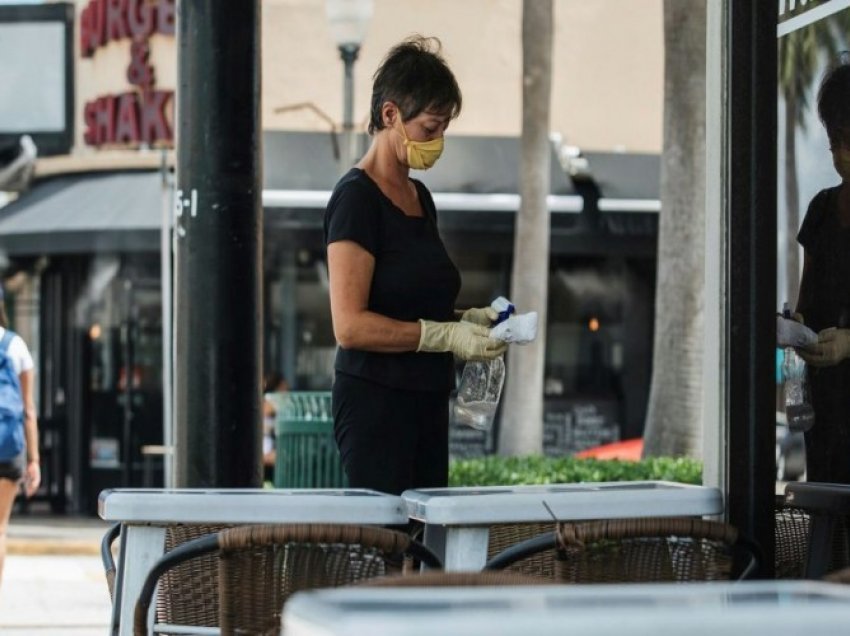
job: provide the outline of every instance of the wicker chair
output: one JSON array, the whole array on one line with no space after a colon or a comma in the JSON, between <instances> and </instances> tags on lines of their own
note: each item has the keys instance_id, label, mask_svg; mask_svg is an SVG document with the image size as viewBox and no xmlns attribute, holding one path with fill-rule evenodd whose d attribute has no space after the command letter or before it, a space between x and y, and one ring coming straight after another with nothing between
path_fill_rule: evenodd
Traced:
<instances>
[{"instance_id":1,"label":"wicker chair","mask_svg":"<svg viewBox=\"0 0 850 636\"><path fill-rule=\"evenodd\" d=\"M147 576L135 609L134 632L137 636L146 635L148 613L157 582L163 580L159 597L169 597L172 608L182 608L179 618L197 622L180 622L181 625L219 626L221 635L278 633L282 607L290 595L296 591L325 587L335 587L386 574L406 556L411 556L434 568L442 568L440 560L429 550L402 532L373 527L328 524L294 525L255 525L230 528L186 542L164 555ZM179 580L185 594L177 601L165 578L170 575ZM217 598L217 616L211 625L208 614L209 598ZM218 563L210 568L209 558ZM161 631L169 631L166 626L160 625ZM165 619L178 617L173 613Z\"/></svg>"},{"instance_id":2,"label":"wicker chair","mask_svg":"<svg viewBox=\"0 0 850 636\"><path fill-rule=\"evenodd\" d=\"M160 591L157 596L156 619L159 623L174 625L185 625L215 627L219 625L218 562L215 554L205 554L193 559L192 563L178 566L163 573L159 583ZM166 527L165 546L165 554L169 553L182 545L219 532L233 526L220 524L176 524Z\"/></svg>"},{"instance_id":3,"label":"wicker chair","mask_svg":"<svg viewBox=\"0 0 850 636\"><path fill-rule=\"evenodd\" d=\"M429 570L419 575L390 575L368 580L358 583L358 587L456 587L479 586L519 585L545 585L550 583L542 578L514 572L489 570L470 572L454 571L450 572Z\"/></svg>"},{"instance_id":4,"label":"wicker chair","mask_svg":"<svg viewBox=\"0 0 850 636\"><path fill-rule=\"evenodd\" d=\"M555 527L555 522L529 523L498 524L489 526L488 553L487 557L488 561L513 546L537 536L552 531ZM520 560L506 568L511 571L541 578L551 581L554 577L555 559L555 550L545 550Z\"/></svg>"},{"instance_id":5,"label":"wicker chair","mask_svg":"<svg viewBox=\"0 0 850 636\"><path fill-rule=\"evenodd\" d=\"M551 579L557 582L578 583L676 582L726 580L749 577L754 573L760 560L758 547L739 537L735 529L727 524L690 518L647 518L565 523L560 524L556 531L542 534L511 547L489 561L484 569L497 570L516 564L524 559L548 552L554 555L554 567Z\"/></svg>"},{"instance_id":6,"label":"wicker chair","mask_svg":"<svg viewBox=\"0 0 850 636\"><path fill-rule=\"evenodd\" d=\"M805 577L805 569L808 553L808 541L810 525L810 516L806 511L786 504L784 496L780 495L776 497L775 512L775 575L777 579L801 579Z\"/></svg>"}]
</instances>

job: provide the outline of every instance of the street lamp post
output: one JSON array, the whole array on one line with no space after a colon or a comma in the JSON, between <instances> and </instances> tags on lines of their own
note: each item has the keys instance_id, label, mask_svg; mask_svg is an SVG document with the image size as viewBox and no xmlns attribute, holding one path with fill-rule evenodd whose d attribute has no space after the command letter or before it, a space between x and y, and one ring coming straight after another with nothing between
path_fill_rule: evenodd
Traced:
<instances>
[{"instance_id":1,"label":"street lamp post","mask_svg":"<svg viewBox=\"0 0 850 636\"><path fill-rule=\"evenodd\" d=\"M326 0L326 13L330 28L344 65L343 108L343 139L340 163L341 172L348 170L358 158L355 137L353 114L354 92L353 67L358 56L361 44L365 36L373 11L373 0Z\"/></svg>"}]
</instances>

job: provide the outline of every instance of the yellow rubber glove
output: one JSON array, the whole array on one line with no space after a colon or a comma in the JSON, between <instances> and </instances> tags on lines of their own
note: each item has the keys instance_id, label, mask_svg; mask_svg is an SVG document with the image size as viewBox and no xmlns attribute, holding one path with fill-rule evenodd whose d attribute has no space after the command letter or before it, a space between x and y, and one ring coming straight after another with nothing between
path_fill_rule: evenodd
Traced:
<instances>
[{"instance_id":1,"label":"yellow rubber glove","mask_svg":"<svg viewBox=\"0 0 850 636\"><path fill-rule=\"evenodd\" d=\"M503 354L507 348L507 343L489 337L490 328L467 322L438 322L419 319L421 331L417 352L451 352L463 360L491 360Z\"/></svg>"},{"instance_id":2,"label":"yellow rubber glove","mask_svg":"<svg viewBox=\"0 0 850 636\"><path fill-rule=\"evenodd\" d=\"M472 308L465 310L456 310L459 321L467 322L479 325L490 327L494 321L498 318L498 312L490 306L480 308Z\"/></svg>"},{"instance_id":3,"label":"yellow rubber glove","mask_svg":"<svg viewBox=\"0 0 850 636\"><path fill-rule=\"evenodd\" d=\"M840 329L832 327L819 332L817 343L805 349L797 349L800 356L804 359L806 363L816 367L822 367L833 366L850 357L850 329Z\"/></svg>"}]
</instances>

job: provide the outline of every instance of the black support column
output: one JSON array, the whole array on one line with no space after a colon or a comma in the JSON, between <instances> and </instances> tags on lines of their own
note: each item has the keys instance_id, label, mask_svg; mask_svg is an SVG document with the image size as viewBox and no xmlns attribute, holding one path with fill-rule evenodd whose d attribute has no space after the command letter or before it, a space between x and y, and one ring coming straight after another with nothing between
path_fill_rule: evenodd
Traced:
<instances>
[{"instance_id":1,"label":"black support column","mask_svg":"<svg viewBox=\"0 0 850 636\"><path fill-rule=\"evenodd\" d=\"M730 522L761 545L765 558L763 575L769 579L773 575L775 463L775 387L776 233L777 3L760 0L733 0L728 3L727 118L728 167L725 186L729 204L728 233L728 369L728 517Z\"/></svg>"},{"instance_id":2,"label":"black support column","mask_svg":"<svg viewBox=\"0 0 850 636\"><path fill-rule=\"evenodd\" d=\"M175 333L175 485L179 487L253 487L261 484L260 447L261 395L261 159L260 98L260 0L181 0L178 4L178 134L177 147Z\"/></svg>"}]
</instances>

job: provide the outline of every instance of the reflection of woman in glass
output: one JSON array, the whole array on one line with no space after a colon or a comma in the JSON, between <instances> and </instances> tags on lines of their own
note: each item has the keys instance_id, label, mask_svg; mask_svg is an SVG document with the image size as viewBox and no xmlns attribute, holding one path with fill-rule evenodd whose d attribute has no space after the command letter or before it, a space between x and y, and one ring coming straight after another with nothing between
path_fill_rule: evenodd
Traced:
<instances>
[{"instance_id":1,"label":"reflection of woman in glass","mask_svg":"<svg viewBox=\"0 0 850 636\"><path fill-rule=\"evenodd\" d=\"M808 326L818 333L818 343L811 348L798 351L810 366L811 401L815 412L815 425L806 435L807 477L809 481L850 483L850 63L845 59L825 74L818 95L818 114L826 129L835 168L842 180L841 184L818 193L811 202L797 238L804 249L805 257L797 311Z\"/></svg>"}]
</instances>

